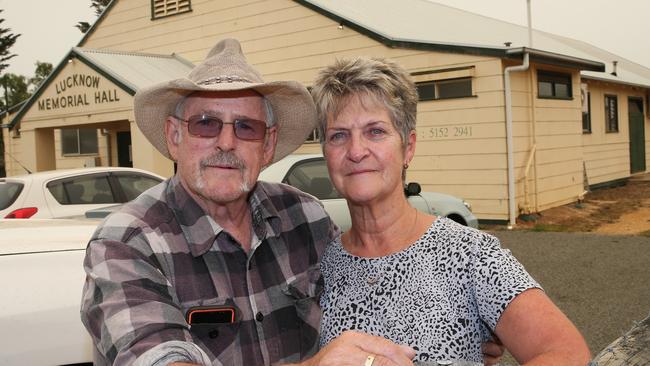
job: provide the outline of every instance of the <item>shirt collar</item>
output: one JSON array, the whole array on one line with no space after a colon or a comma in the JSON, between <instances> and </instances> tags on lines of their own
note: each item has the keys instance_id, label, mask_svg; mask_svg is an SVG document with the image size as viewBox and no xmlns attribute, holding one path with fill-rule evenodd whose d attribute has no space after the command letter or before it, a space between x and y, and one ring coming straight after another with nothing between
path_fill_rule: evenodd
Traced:
<instances>
[{"instance_id":1,"label":"shirt collar","mask_svg":"<svg viewBox=\"0 0 650 366\"><path fill-rule=\"evenodd\" d=\"M167 200L187 242L193 256L197 257L206 253L213 245L217 236L224 230L213 218L206 213L186 190L181 183L179 178L176 174L170 181L166 191ZM248 201L251 208L253 227L255 233L260 240L264 240L268 236L276 236L280 233L281 225L278 213L265 189L263 184L258 182L253 190L249 195Z\"/></svg>"}]
</instances>

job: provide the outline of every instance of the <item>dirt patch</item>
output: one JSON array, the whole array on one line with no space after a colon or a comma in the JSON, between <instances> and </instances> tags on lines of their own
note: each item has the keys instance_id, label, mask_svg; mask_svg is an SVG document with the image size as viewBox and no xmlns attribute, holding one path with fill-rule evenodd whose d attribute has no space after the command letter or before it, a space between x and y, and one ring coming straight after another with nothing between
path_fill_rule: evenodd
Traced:
<instances>
[{"instance_id":1,"label":"dirt patch","mask_svg":"<svg viewBox=\"0 0 650 366\"><path fill-rule=\"evenodd\" d=\"M533 215L521 216L517 222L517 229L540 231L595 232L604 234L637 235L650 236L650 178L641 176L641 178L631 179L621 186L599 189L588 193L583 201L552 208Z\"/></svg>"}]
</instances>

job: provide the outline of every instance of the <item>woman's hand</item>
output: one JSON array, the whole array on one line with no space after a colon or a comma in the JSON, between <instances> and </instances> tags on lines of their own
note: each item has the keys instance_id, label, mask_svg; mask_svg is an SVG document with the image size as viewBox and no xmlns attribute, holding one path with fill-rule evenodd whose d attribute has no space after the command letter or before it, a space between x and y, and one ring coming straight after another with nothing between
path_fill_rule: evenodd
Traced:
<instances>
[{"instance_id":1,"label":"woman's hand","mask_svg":"<svg viewBox=\"0 0 650 366\"><path fill-rule=\"evenodd\" d=\"M312 358L299 365L305 366L399 366L413 366L412 360L415 356L415 351L410 347L396 344L384 338L370 335L364 333L353 331L346 331L339 336L322 349ZM368 360L368 356L374 356L374 361Z\"/></svg>"}]
</instances>

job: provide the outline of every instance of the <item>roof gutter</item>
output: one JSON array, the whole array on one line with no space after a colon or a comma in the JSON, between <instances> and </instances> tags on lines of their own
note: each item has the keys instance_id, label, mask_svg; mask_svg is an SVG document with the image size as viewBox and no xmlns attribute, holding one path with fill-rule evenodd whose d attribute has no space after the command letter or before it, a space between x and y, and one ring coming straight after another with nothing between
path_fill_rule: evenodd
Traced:
<instances>
[{"instance_id":1,"label":"roof gutter","mask_svg":"<svg viewBox=\"0 0 650 366\"><path fill-rule=\"evenodd\" d=\"M508 228L511 229L516 225L516 196L515 187L514 164L514 152L512 118L512 93L510 79L510 73L524 71L528 70L529 66L529 52L524 53L523 64L514 66L509 66L504 69L505 99L506 121L506 133L507 155L508 181L509 223Z\"/></svg>"},{"instance_id":2,"label":"roof gutter","mask_svg":"<svg viewBox=\"0 0 650 366\"><path fill-rule=\"evenodd\" d=\"M565 55L557 53L524 47L520 47L518 48L507 49L505 52L506 56L516 56L529 54L531 59L534 61L542 63L561 64L565 64L568 66L576 67L581 70L603 72L605 71L605 64L601 62Z\"/></svg>"}]
</instances>

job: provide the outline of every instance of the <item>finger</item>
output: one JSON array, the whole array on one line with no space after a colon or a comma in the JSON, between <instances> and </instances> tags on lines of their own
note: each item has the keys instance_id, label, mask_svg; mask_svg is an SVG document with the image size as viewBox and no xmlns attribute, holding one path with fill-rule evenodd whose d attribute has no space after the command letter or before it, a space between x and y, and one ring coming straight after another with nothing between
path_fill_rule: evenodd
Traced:
<instances>
[{"instance_id":1,"label":"finger","mask_svg":"<svg viewBox=\"0 0 650 366\"><path fill-rule=\"evenodd\" d=\"M412 365L412 360L415 356L415 351L410 347L402 345L398 345L382 337L374 336L359 332L350 331L343 334L353 342L356 346L370 354L374 354L388 359L396 365Z\"/></svg>"},{"instance_id":2,"label":"finger","mask_svg":"<svg viewBox=\"0 0 650 366\"><path fill-rule=\"evenodd\" d=\"M501 360L500 357L496 357L486 356L484 354L484 365L487 366L491 366L498 365Z\"/></svg>"},{"instance_id":3,"label":"finger","mask_svg":"<svg viewBox=\"0 0 650 366\"><path fill-rule=\"evenodd\" d=\"M411 360L410 359L405 361L405 363L399 363L395 362L391 359L386 357L377 355L378 356L375 356L374 360L371 366L412 366L413 364ZM362 365L366 366L365 364Z\"/></svg>"},{"instance_id":4,"label":"finger","mask_svg":"<svg viewBox=\"0 0 650 366\"><path fill-rule=\"evenodd\" d=\"M486 356L494 357L498 358L502 356L504 352L504 348L502 345L489 341L491 342L482 343L481 346L482 353Z\"/></svg>"}]
</instances>

